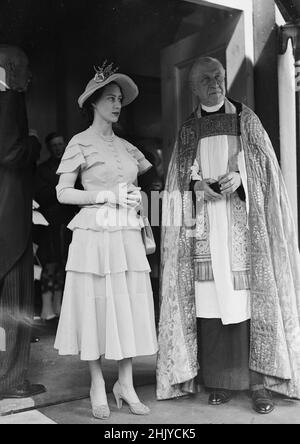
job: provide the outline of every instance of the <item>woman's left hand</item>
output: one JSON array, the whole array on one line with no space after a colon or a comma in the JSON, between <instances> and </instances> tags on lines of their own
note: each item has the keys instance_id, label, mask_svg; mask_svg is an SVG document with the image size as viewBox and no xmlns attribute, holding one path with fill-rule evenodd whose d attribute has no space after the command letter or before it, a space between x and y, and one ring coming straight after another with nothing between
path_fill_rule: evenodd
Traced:
<instances>
[{"instance_id":1,"label":"woman's left hand","mask_svg":"<svg viewBox=\"0 0 300 444\"><path fill-rule=\"evenodd\" d=\"M222 193L222 195L228 195L232 194L241 186L242 182L240 174L237 172L231 172L227 174L220 177L218 182L219 182Z\"/></svg>"},{"instance_id":2,"label":"woman's left hand","mask_svg":"<svg viewBox=\"0 0 300 444\"><path fill-rule=\"evenodd\" d=\"M128 194L129 206L137 211L139 211L140 207L142 203L142 198L141 189L142 188L134 186L133 184L128 186Z\"/></svg>"}]
</instances>

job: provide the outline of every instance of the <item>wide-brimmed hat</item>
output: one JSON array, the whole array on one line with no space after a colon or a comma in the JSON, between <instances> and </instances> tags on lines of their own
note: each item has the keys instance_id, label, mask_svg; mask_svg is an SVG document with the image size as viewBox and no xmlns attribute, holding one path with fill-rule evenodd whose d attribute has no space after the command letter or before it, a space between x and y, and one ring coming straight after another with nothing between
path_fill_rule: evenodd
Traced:
<instances>
[{"instance_id":1,"label":"wide-brimmed hat","mask_svg":"<svg viewBox=\"0 0 300 444\"><path fill-rule=\"evenodd\" d=\"M123 95L123 99L122 106L126 106L132 102L136 99L139 93L138 87L132 79L128 76L124 74L118 73L112 69L112 64L107 67L105 62L101 68L95 68L96 74L94 78L88 83L84 92L79 98L78 101L80 108L82 108L86 100L91 96L98 90L113 82L117 83L120 87L122 91Z\"/></svg>"}]
</instances>

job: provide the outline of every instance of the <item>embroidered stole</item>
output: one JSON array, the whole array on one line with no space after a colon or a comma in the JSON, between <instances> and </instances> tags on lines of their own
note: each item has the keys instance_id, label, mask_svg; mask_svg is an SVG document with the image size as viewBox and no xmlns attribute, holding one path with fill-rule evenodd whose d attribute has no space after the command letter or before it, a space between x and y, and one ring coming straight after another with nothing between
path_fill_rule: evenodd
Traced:
<instances>
[{"instance_id":1,"label":"embroidered stole","mask_svg":"<svg viewBox=\"0 0 300 444\"><path fill-rule=\"evenodd\" d=\"M179 153L180 159L179 163L182 192L186 191L188 186L184 177L190 169L196 157L201 169L201 163L199 154L199 148L202 139L218 135L227 136L229 148L228 164L230 171L238 171L238 156L242 149L240 135L240 121L235 108L227 99L225 105L227 114L214 114L199 118L194 114L181 131ZM230 212L229 217L230 221L229 246L231 258L231 266L234 288L236 291L250 289L250 270L249 237L247 226L247 218L246 203L241 200L236 191L228 198L230 202ZM207 203L202 200L197 200L196 209L196 232L194 248L195 281L214 281L210 248L209 221ZM183 205L185 214L189 211L192 204L185 196Z\"/></svg>"}]
</instances>

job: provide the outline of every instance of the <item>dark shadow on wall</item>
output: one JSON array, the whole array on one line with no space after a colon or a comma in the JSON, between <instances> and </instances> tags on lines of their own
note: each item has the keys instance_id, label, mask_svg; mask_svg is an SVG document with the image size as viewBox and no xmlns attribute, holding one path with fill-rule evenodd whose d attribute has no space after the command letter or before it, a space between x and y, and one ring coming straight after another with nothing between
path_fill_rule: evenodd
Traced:
<instances>
[{"instance_id":1,"label":"dark shadow on wall","mask_svg":"<svg viewBox=\"0 0 300 444\"><path fill-rule=\"evenodd\" d=\"M253 109L260 119L272 142L277 157L280 162L280 144L279 121L278 83L278 76L273 71L270 73L269 59L270 57L269 53L270 49L267 45L254 67L254 83L255 105L255 109ZM245 98L239 92L240 78L245 76L246 68L247 64L252 63L250 60L245 59L242 64L233 82L228 95L234 100L245 102Z\"/></svg>"},{"instance_id":2,"label":"dark shadow on wall","mask_svg":"<svg viewBox=\"0 0 300 444\"><path fill-rule=\"evenodd\" d=\"M279 121L278 75L278 36L275 12L275 4L274 0L253 0L254 47L254 54L255 64L254 68L255 90L255 97L256 111L269 134L279 161L280 159L280 144Z\"/></svg>"},{"instance_id":3,"label":"dark shadow on wall","mask_svg":"<svg viewBox=\"0 0 300 444\"><path fill-rule=\"evenodd\" d=\"M280 161L280 141L279 118L278 78L278 64L277 59L278 55L277 44L277 29L275 29L269 37L254 67L255 108L256 112L260 118L265 128L269 135L278 159Z\"/></svg>"}]
</instances>

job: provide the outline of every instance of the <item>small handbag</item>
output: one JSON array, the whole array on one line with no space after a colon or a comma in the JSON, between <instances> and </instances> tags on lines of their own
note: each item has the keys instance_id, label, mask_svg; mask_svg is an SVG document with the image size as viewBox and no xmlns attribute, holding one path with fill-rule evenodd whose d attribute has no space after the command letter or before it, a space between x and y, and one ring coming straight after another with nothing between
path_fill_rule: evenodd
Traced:
<instances>
[{"instance_id":1,"label":"small handbag","mask_svg":"<svg viewBox=\"0 0 300 444\"><path fill-rule=\"evenodd\" d=\"M142 214L141 215L143 222L143 226L141 231L142 235L143 242L145 247L146 255L150 255L155 253L156 249L156 244L154 238L153 232L149 221L147 217Z\"/></svg>"}]
</instances>

